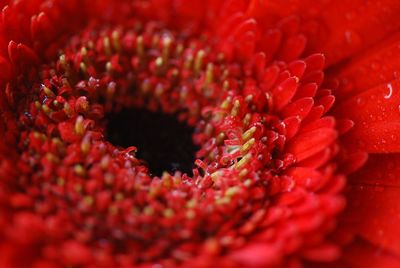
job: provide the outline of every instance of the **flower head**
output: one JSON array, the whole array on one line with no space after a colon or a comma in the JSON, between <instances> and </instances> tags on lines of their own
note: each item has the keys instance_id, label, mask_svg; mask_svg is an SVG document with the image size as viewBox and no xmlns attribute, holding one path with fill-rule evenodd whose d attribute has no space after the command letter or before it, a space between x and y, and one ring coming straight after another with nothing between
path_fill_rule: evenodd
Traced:
<instances>
[{"instance_id":1,"label":"flower head","mask_svg":"<svg viewBox=\"0 0 400 268\"><path fill-rule=\"evenodd\" d=\"M338 227L338 220L346 205L345 188L348 176L364 165L368 153L394 152L397 145L396 125L387 124L398 117L397 81L361 93L378 82L360 78L359 61L350 62L343 68L326 69L395 30L395 26L388 27L361 42L356 30L340 24L329 35L326 31L344 15L318 15L318 10L330 5L338 12L344 7L336 4L317 4L304 10L302 4L293 3L293 10L282 8L282 4L239 1L222 1L215 3L172 1L52 1L12 1L4 7L1 27L0 62L4 70L1 76L0 173L0 211L4 216L0 222L0 262L5 267L56 267L65 265L92 267L176 267L208 267L215 265L226 267L296 267L311 262L334 262L340 258L342 248L357 231L347 226L362 219L363 213L352 220L353 210L365 196L354 185L369 183L379 178L363 174L378 172L376 164L370 164L354 175L350 184L349 207ZM156 175L140 156L141 143L120 147L108 138L110 116L133 108L171 115L194 129L192 139L197 148L192 173L175 168ZM372 156L371 163L396 163L395 157ZM361 21L354 14L359 29L370 24L378 29L380 22ZM136 133L142 133L136 122L128 122ZM366 5L366 12L379 14L380 10ZM377 50L373 57L381 58L384 51ZM363 232L375 237L366 224ZM397 248L389 238L389 249Z\"/></svg>"}]
</instances>

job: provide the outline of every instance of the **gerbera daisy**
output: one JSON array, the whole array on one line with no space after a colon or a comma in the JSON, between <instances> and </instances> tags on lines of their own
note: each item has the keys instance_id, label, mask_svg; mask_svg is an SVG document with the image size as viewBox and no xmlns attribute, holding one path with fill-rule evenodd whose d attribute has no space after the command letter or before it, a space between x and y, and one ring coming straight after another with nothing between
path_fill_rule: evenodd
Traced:
<instances>
[{"instance_id":1,"label":"gerbera daisy","mask_svg":"<svg viewBox=\"0 0 400 268\"><path fill-rule=\"evenodd\" d=\"M400 208L396 200L400 103L397 76L399 43L397 14L400 6L396 1L292 1L285 3L278 1L132 1L23 0L4 1L0 27L0 111L0 267L282 267L400 267L399 231L393 227L400 219Z\"/></svg>"}]
</instances>

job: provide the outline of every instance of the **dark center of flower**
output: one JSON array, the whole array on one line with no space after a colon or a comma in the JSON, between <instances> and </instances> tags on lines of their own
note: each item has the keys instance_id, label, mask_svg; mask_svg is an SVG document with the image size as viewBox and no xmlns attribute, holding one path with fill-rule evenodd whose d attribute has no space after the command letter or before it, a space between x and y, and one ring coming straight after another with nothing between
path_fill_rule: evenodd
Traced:
<instances>
[{"instance_id":1,"label":"dark center of flower","mask_svg":"<svg viewBox=\"0 0 400 268\"><path fill-rule=\"evenodd\" d=\"M122 110L121 112L109 114L108 118L109 122L107 130L107 137L110 142L116 145L124 147L134 146L138 148L136 155L145 161L149 168L151 174L159 176L165 171L172 172L179 170L184 173L192 175L193 164L195 159L195 153L198 147L193 144L192 139L193 128L184 123L178 121L174 116L163 113L152 112L144 109L131 108Z\"/></svg>"}]
</instances>

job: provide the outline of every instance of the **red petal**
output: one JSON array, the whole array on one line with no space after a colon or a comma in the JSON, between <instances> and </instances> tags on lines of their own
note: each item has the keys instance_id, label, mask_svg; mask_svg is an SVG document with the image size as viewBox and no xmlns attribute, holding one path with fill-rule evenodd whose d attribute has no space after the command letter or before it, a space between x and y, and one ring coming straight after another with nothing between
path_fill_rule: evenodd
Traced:
<instances>
[{"instance_id":1,"label":"red petal","mask_svg":"<svg viewBox=\"0 0 400 268\"><path fill-rule=\"evenodd\" d=\"M318 105L322 105L325 109L324 108L324 113L327 113L333 105L335 101L335 97L333 95L329 95L318 99L317 100L315 104L316 106Z\"/></svg>"},{"instance_id":2,"label":"red petal","mask_svg":"<svg viewBox=\"0 0 400 268\"><path fill-rule=\"evenodd\" d=\"M369 49L358 57L353 58L350 62L343 66L336 72L331 74L329 78L338 79L341 85L335 92L335 95L342 99L358 94L364 91L390 81L398 77L400 69L400 62L398 59L400 56L400 34L397 35L384 42L378 46L372 49Z\"/></svg>"},{"instance_id":3,"label":"red petal","mask_svg":"<svg viewBox=\"0 0 400 268\"><path fill-rule=\"evenodd\" d=\"M340 252L339 248L335 245L331 244L324 244L314 248L306 250L303 251L302 256L307 259L313 261L327 261L327 262L335 260L340 256Z\"/></svg>"},{"instance_id":4,"label":"red petal","mask_svg":"<svg viewBox=\"0 0 400 268\"><path fill-rule=\"evenodd\" d=\"M285 36L292 36L298 33L300 28L300 19L296 16L290 16L283 19L278 23L278 27L281 29Z\"/></svg>"},{"instance_id":5,"label":"red petal","mask_svg":"<svg viewBox=\"0 0 400 268\"><path fill-rule=\"evenodd\" d=\"M346 222L351 225L351 229L362 237L376 245L394 253L400 256L400 227L400 202L399 203L400 189L397 187L391 187L383 185L375 185L361 184L357 183L352 186L348 194L348 206L345 218Z\"/></svg>"},{"instance_id":6,"label":"red petal","mask_svg":"<svg viewBox=\"0 0 400 268\"><path fill-rule=\"evenodd\" d=\"M297 167L289 169L286 173L286 174L292 177L296 183L296 185L299 185L307 189L315 190L321 183L323 179L323 175L319 172L312 168Z\"/></svg>"},{"instance_id":7,"label":"red petal","mask_svg":"<svg viewBox=\"0 0 400 268\"><path fill-rule=\"evenodd\" d=\"M302 119L307 116L313 106L314 102L315 101L311 98L302 98L288 105L283 109L281 113L283 117L286 117L297 116L301 119Z\"/></svg>"},{"instance_id":8,"label":"red petal","mask_svg":"<svg viewBox=\"0 0 400 268\"><path fill-rule=\"evenodd\" d=\"M25 62L26 61L33 64L38 64L40 61L40 59L35 51L31 48L23 44L18 44L18 47L17 47L19 55L22 61L23 58Z\"/></svg>"},{"instance_id":9,"label":"red petal","mask_svg":"<svg viewBox=\"0 0 400 268\"><path fill-rule=\"evenodd\" d=\"M274 107L276 111L279 111L288 104L296 92L298 85L298 81L300 80L296 77L290 77L280 84L274 89L272 93L273 93Z\"/></svg>"},{"instance_id":10,"label":"red petal","mask_svg":"<svg viewBox=\"0 0 400 268\"><path fill-rule=\"evenodd\" d=\"M298 132L300 124L301 121L299 117L295 116L284 119L284 122L286 130L286 139L288 140L291 138Z\"/></svg>"},{"instance_id":11,"label":"red petal","mask_svg":"<svg viewBox=\"0 0 400 268\"><path fill-rule=\"evenodd\" d=\"M288 65L288 69L292 75L297 77L300 78L302 77L304 73L306 68L306 63L303 61L300 60L292 62Z\"/></svg>"},{"instance_id":12,"label":"red petal","mask_svg":"<svg viewBox=\"0 0 400 268\"><path fill-rule=\"evenodd\" d=\"M279 75L280 70L278 66L274 65L272 66L267 68L264 73L262 83L262 88L266 91L270 89L274 84L276 82Z\"/></svg>"},{"instance_id":13,"label":"red petal","mask_svg":"<svg viewBox=\"0 0 400 268\"><path fill-rule=\"evenodd\" d=\"M233 30L232 37L232 38L236 39L236 38L240 39L242 35L243 36L247 34L245 33L251 32L255 32L257 29L257 22L253 19L248 19L236 26L237 27Z\"/></svg>"},{"instance_id":14,"label":"red petal","mask_svg":"<svg viewBox=\"0 0 400 268\"><path fill-rule=\"evenodd\" d=\"M63 122L58 125L58 129L60 133L61 137L64 141L71 142L75 142L80 139L80 136L77 135L74 130L74 125L68 122Z\"/></svg>"},{"instance_id":15,"label":"red petal","mask_svg":"<svg viewBox=\"0 0 400 268\"><path fill-rule=\"evenodd\" d=\"M254 53L256 36L254 32L247 32L239 37L236 41L236 52L239 59L244 60L251 58L251 57Z\"/></svg>"},{"instance_id":16,"label":"red petal","mask_svg":"<svg viewBox=\"0 0 400 268\"><path fill-rule=\"evenodd\" d=\"M1 72L0 73L0 82L9 79L12 73L11 65L10 65L9 61L4 58L5 57L0 56L0 68Z\"/></svg>"},{"instance_id":17,"label":"red petal","mask_svg":"<svg viewBox=\"0 0 400 268\"><path fill-rule=\"evenodd\" d=\"M267 31L265 34L262 35L260 42L259 40L260 45L258 46L258 50L259 49L265 53L267 57L267 62L272 59L279 48L281 43L282 35L281 31L275 29Z\"/></svg>"},{"instance_id":18,"label":"red petal","mask_svg":"<svg viewBox=\"0 0 400 268\"><path fill-rule=\"evenodd\" d=\"M304 120L304 124L315 121L319 119L323 116L325 109L324 107L320 105L321 106L314 106L311 110L310 112Z\"/></svg>"},{"instance_id":19,"label":"red petal","mask_svg":"<svg viewBox=\"0 0 400 268\"><path fill-rule=\"evenodd\" d=\"M343 134L347 132L352 128L354 127L354 122L352 120L346 119L340 119L338 120L337 121L337 127L339 134Z\"/></svg>"},{"instance_id":20,"label":"red petal","mask_svg":"<svg viewBox=\"0 0 400 268\"><path fill-rule=\"evenodd\" d=\"M329 159L331 159L332 154L332 150L329 148L326 149L321 151L313 156L306 159L300 163L298 164L301 168L302 167L319 168L320 167L326 163Z\"/></svg>"},{"instance_id":21,"label":"red petal","mask_svg":"<svg viewBox=\"0 0 400 268\"><path fill-rule=\"evenodd\" d=\"M283 4L280 0L265 1L264 14L256 14L264 23L269 26L278 18L286 17L292 14L298 14L302 16L304 20L313 20L318 23L309 23L302 26L306 30L309 43L308 51L323 52L327 57L328 66L340 61L377 42L386 36L396 31L400 28L400 22L397 15L400 11L400 2L392 0L373 1L355 0L343 0L339 2L332 0L323 1L305 0L294 0L287 4ZM306 27L310 25L314 27Z\"/></svg>"},{"instance_id":22,"label":"red petal","mask_svg":"<svg viewBox=\"0 0 400 268\"><path fill-rule=\"evenodd\" d=\"M334 117L328 116L329 117L324 117L318 120L312 122L308 124L302 128L302 131L307 132L319 129L320 128L334 128L335 124L335 120Z\"/></svg>"},{"instance_id":23,"label":"red petal","mask_svg":"<svg viewBox=\"0 0 400 268\"><path fill-rule=\"evenodd\" d=\"M362 167L367 162L368 158L368 154L364 152L356 152L348 155L343 159L343 163L340 164L340 173L345 174L351 174L353 173Z\"/></svg>"},{"instance_id":24,"label":"red petal","mask_svg":"<svg viewBox=\"0 0 400 268\"><path fill-rule=\"evenodd\" d=\"M359 239L353 243L344 250L344 255L342 258L344 262L348 263L351 267L356 268L392 268L396 268L400 267L400 258L397 257L365 241Z\"/></svg>"},{"instance_id":25,"label":"red petal","mask_svg":"<svg viewBox=\"0 0 400 268\"><path fill-rule=\"evenodd\" d=\"M17 45L18 44L11 40L8 45L8 53L10 61L15 65L18 60Z\"/></svg>"},{"instance_id":26,"label":"red petal","mask_svg":"<svg viewBox=\"0 0 400 268\"><path fill-rule=\"evenodd\" d=\"M350 183L363 183L371 185L378 185L396 187L400 187L400 154L370 154L368 161L364 167L355 174L350 177Z\"/></svg>"},{"instance_id":27,"label":"red petal","mask_svg":"<svg viewBox=\"0 0 400 268\"><path fill-rule=\"evenodd\" d=\"M52 22L48 15L43 12L42 11L39 15L35 16L32 17L31 22L31 33L33 40L38 41L42 39L41 41L50 42L48 41L54 40L53 39L57 33L54 22Z\"/></svg>"},{"instance_id":28,"label":"red petal","mask_svg":"<svg viewBox=\"0 0 400 268\"><path fill-rule=\"evenodd\" d=\"M221 25L216 30L217 33L222 37L226 38L229 33L230 35L232 27L234 27L243 20L244 15L243 14L239 12L240 13L234 13L231 15L230 15L228 19L226 19L225 23Z\"/></svg>"},{"instance_id":29,"label":"red petal","mask_svg":"<svg viewBox=\"0 0 400 268\"><path fill-rule=\"evenodd\" d=\"M287 151L294 154L299 162L317 153L326 148L335 140L337 136L337 132L335 130L328 128L322 128L317 130L311 131L300 135L290 141L287 146Z\"/></svg>"},{"instance_id":30,"label":"red petal","mask_svg":"<svg viewBox=\"0 0 400 268\"><path fill-rule=\"evenodd\" d=\"M318 89L318 85L314 83L310 83L306 84L303 83L298 89L294 98L296 100L301 98L310 97L314 97Z\"/></svg>"},{"instance_id":31,"label":"red petal","mask_svg":"<svg viewBox=\"0 0 400 268\"><path fill-rule=\"evenodd\" d=\"M355 125L350 132L345 135L344 143L351 148L365 150L369 152L399 152L400 146L400 81L396 80L391 83L380 86L353 97L349 100L339 105L334 113L340 117L349 118L354 121Z\"/></svg>"},{"instance_id":32,"label":"red petal","mask_svg":"<svg viewBox=\"0 0 400 268\"><path fill-rule=\"evenodd\" d=\"M62 249L63 259L66 264L77 265L82 265L87 263L91 261L92 257L90 250L85 246L82 244L78 242L74 241L71 240L64 243Z\"/></svg>"},{"instance_id":33,"label":"red petal","mask_svg":"<svg viewBox=\"0 0 400 268\"><path fill-rule=\"evenodd\" d=\"M278 250L275 246L271 246L263 243L258 244L251 244L243 248L233 252L230 257L239 263L248 267L261 267L272 266L279 261L279 256L276 251Z\"/></svg>"},{"instance_id":34,"label":"red petal","mask_svg":"<svg viewBox=\"0 0 400 268\"><path fill-rule=\"evenodd\" d=\"M323 69L325 65L325 57L323 54L317 53L307 57L305 60L307 67L307 72L309 72Z\"/></svg>"},{"instance_id":35,"label":"red petal","mask_svg":"<svg viewBox=\"0 0 400 268\"><path fill-rule=\"evenodd\" d=\"M315 71L313 71L306 74L304 76L302 79L302 82L305 83L315 83L319 86L321 85L324 79L324 72L319 70Z\"/></svg>"},{"instance_id":36,"label":"red petal","mask_svg":"<svg viewBox=\"0 0 400 268\"><path fill-rule=\"evenodd\" d=\"M307 42L307 40L305 36L301 34L290 37L284 44L279 52L278 58L287 62L297 59L300 57L304 50Z\"/></svg>"},{"instance_id":37,"label":"red petal","mask_svg":"<svg viewBox=\"0 0 400 268\"><path fill-rule=\"evenodd\" d=\"M337 1L332 1L324 7L321 14L317 15L320 19L325 27L326 39L322 40L319 38L312 39L311 50L316 51L326 52L328 64L332 64L350 56L364 48L369 46L380 40L387 35L399 29L400 25L398 18L398 14L400 11L400 2L391 0L377 1L348 0L346 1L341 1L339 5Z\"/></svg>"}]
</instances>

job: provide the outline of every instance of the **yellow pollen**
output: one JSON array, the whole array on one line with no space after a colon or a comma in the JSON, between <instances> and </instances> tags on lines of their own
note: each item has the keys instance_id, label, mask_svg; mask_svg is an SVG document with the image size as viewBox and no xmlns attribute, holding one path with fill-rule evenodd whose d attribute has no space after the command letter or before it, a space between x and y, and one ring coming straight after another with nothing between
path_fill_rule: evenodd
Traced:
<instances>
[{"instance_id":1,"label":"yellow pollen","mask_svg":"<svg viewBox=\"0 0 400 268\"><path fill-rule=\"evenodd\" d=\"M157 84L155 91L155 95L156 97L160 97L164 92L164 88L163 84L159 83L160 84Z\"/></svg>"},{"instance_id":2,"label":"yellow pollen","mask_svg":"<svg viewBox=\"0 0 400 268\"><path fill-rule=\"evenodd\" d=\"M236 186L234 186L229 188L225 191L225 195L229 197L231 197L235 195L237 192L238 194L239 188Z\"/></svg>"},{"instance_id":3,"label":"yellow pollen","mask_svg":"<svg viewBox=\"0 0 400 268\"><path fill-rule=\"evenodd\" d=\"M231 202L231 198L229 196L225 196L221 198L217 198L215 202L217 205L221 205L228 204Z\"/></svg>"},{"instance_id":4,"label":"yellow pollen","mask_svg":"<svg viewBox=\"0 0 400 268\"><path fill-rule=\"evenodd\" d=\"M163 48L162 57L166 62L169 57L170 51L170 47L172 43L172 39L169 37L164 37L163 40Z\"/></svg>"},{"instance_id":5,"label":"yellow pollen","mask_svg":"<svg viewBox=\"0 0 400 268\"><path fill-rule=\"evenodd\" d=\"M256 128L257 127L253 126L244 133L243 132L242 138L245 142L246 141L252 137L256 130Z\"/></svg>"},{"instance_id":6,"label":"yellow pollen","mask_svg":"<svg viewBox=\"0 0 400 268\"><path fill-rule=\"evenodd\" d=\"M100 167L104 170L106 170L107 169L109 165L110 159L109 155L107 155L103 157L100 162Z\"/></svg>"},{"instance_id":7,"label":"yellow pollen","mask_svg":"<svg viewBox=\"0 0 400 268\"><path fill-rule=\"evenodd\" d=\"M50 162L55 163L56 163L56 164L60 162L60 159L55 155L51 153L46 153L46 157Z\"/></svg>"},{"instance_id":8,"label":"yellow pollen","mask_svg":"<svg viewBox=\"0 0 400 268\"><path fill-rule=\"evenodd\" d=\"M65 185L65 181L62 177L58 177L60 178L57 178L57 185L61 186L61 187Z\"/></svg>"},{"instance_id":9,"label":"yellow pollen","mask_svg":"<svg viewBox=\"0 0 400 268\"><path fill-rule=\"evenodd\" d=\"M253 184L252 183L251 179L246 179L244 182L244 186L249 187Z\"/></svg>"},{"instance_id":10,"label":"yellow pollen","mask_svg":"<svg viewBox=\"0 0 400 268\"><path fill-rule=\"evenodd\" d=\"M181 56L182 52L184 51L184 47L183 44L179 43L176 47L176 55L177 57Z\"/></svg>"},{"instance_id":11,"label":"yellow pollen","mask_svg":"<svg viewBox=\"0 0 400 268\"><path fill-rule=\"evenodd\" d=\"M63 54L59 56L59 60L62 65L65 65L66 63L66 58L64 54Z\"/></svg>"},{"instance_id":12,"label":"yellow pollen","mask_svg":"<svg viewBox=\"0 0 400 268\"><path fill-rule=\"evenodd\" d=\"M249 94L251 95L246 96L245 99L246 102L249 103L253 100L253 95Z\"/></svg>"},{"instance_id":13,"label":"yellow pollen","mask_svg":"<svg viewBox=\"0 0 400 268\"><path fill-rule=\"evenodd\" d=\"M120 35L119 31L116 30L112 32L112 40L113 46L116 51L120 51L121 50L120 39Z\"/></svg>"},{"instance_id":14,"label":"yellow pollen","mask_svg":"<svg viewBox=\"0 0 400 268\"><path fill-rule=\"evenodd\" d=\"M81 50L81 55L82 55L84 60L87 61L87 51L86 47L82 47Z\"/></svg>"},{"instance_id":15,"label":"yellow pollen","mask_svg":"<svg viewBox=\"0 0 400 268\"><path fill-rule=\"evenodd\" d=\"M251 114L249 113L247 113L244 118L243 121L243 123L244 127L248 127L249 124L251 119Z\"/></svg>"},{"instance_id":16,"label":"yellow pollen","mask_svg":"<svg viewBox=\"0 0 400 268\"><path fill-rule=\"evenodd\" d=\"M104 37L103 41L104 49L104 53L109 56L112 54L110 41L109 37Z\"/></svg>"},{"instance_id":17,"label":"yellow pollen","mask_svg":"<svg viewBox=\"0 0 400 268\"><path fill-rule=\"evenodd\" d=\"M242 179L247 175L249 171L247 170L249 169L242 169L239 174L239 177Z\"/></svg>"},{"instance_id":18,"label":"yellow pollen","mask_svg":"<svg viewBox=\"0 0 400 268\"><path fill-rule=\"evenodd\" d=\"M213 180L215 183L223 174L223 172L221 171L217 171L211 174L212 181Z\"/></svg>"},{"instance_id":19,"label":"yellow pollen","mask_svg":"<svg viewBox=\"0 0 400 268\"><path fill-rule=\"evenodd\" d=\"M163 214L165 218L170 218L174 216L174 211L172 209L168 208L164 210Z\"/></svg>"},{"instance_id":20,"label":"yellow pollen","mask_svg":"<svg viewBox=\"0 0 400 268\"><path fill-rule=\"evenodd\" d=\"M186 218L189 219L194 219L196 215L195 211L191 209L190 209L188 210L187 210L186 214Z\"/></svg>"},{"instance_id":21,"label":"yellow pollen","mask_svg":"<svg viewBox=\"0 0 400 268\"><path fill-rule=\"evenodd\" d=\"M69 103L65 102L67 103L64 103L64 111L68 117L71 117L73 113L71 106L70 107Z\"/></svg>"},{"instance_id":22,"label":"yellow pollen","mask_svg":"<svg viewBox=\"0 0 400 268\"><path fill-rule=\"evenodd\" d=\"M83 62L80 63L80 68L83 73L86 73L87 71L87 67L85 63Z\"/></svg>"},{"instance_id":23,"label":"yellow pollen","mask_svg":"<svg viewBox=\"0 0 400 268\"><path fill-rule=\"evenodd\" d=\"M191 69L193 61L193 55L189 54L186 58L184 64L184 68L187 69Z\"/></svg>"},{"instance_id":24,"label":"yellow pollen","mask_svg":"<svg viewBox=\"0 0 400 268\"><path fill-rule=\"evenodd\" d=\"M50 98L55 98L56 96L54 92L49 88L44 85L42 85L44 93Z\"/></svg>"},{"instance_id":25,"label":"yellow pollen","mask_svg":"<svg viewBox=\"0 0 400 268\"><path fill-rule=\"evenodd\" d=\"M86 155L87 154L88 154L91 148L90 138L87 136L86 135L82 141L81 145L81 149L82 153Z\"/></svg>"},{"instance_id":26,"label":"yellow pollen","mask_svg":"<svg viewBox=\"0 0 400 268\"><path fill-rule=\"evenodd\" d=\"M213 63L208 63L206 72L206 76L205 81L206 85L211 84L213 81L214 72L214 68Z\"/></svg>"},{"instance_id":27,"label":"yellow pollen","mask_svg":"<svg viewBox=\"0 0 400 268\"><path fill-rule=\"evenodd\" d=\"M49 105L43 104L42 107L42 109L44 112L45 113L48 115L52 112L52 109L47 106Z\"/></svg>"},{"instance_id":28,"label":"yellow pollen","mask_svg":"<svg viewBox=\"0 0 400 268\"><path fill-rule=\"evenodd\" d=\"M79 175L77 176L85 177L86 175L86 171L82 165L78 164L74 166L74 170L75 174Z\"/></svg>"},{"instance_id":29,"label":"yellow pollen","mask_svg":"<svg viewBox=\"0 0 400 268\"><path fill-rule=\"evenodd\" d=\"M35 107L37 110L41 110L42 106L39 101L35 101L34 105L35 103Z\"/></svg>"},{"instance_id":30,"label":"yellow pollen","mask_svg":"<svg viewBox=\"0 0 400 268\"><path fill-rule=\"evenodd\" d=\"M229 96L222 102L221 107L221 108L225 110L229 108L230 105L232 100L231 96Z\"/></svg>"},{"instance_id":31,"label":"yellow pollen","mask_svg":"<svg viewBox=\"0 0 400 268\"><path fill-rule=\"evenodd\" d=\"M240 108L240 104L239 100L235 100L234 105L232 109L231 114L233 116L237 116L239 114Z\"/></svg>"},{"instance_id":32,"label":"yellow pollen","mask_svg":"<svg viewBox=\"0 0 400 268\"><path fill-rule=\"evenodd\" d=\"M154 211L154 209L150 206L146 206L143 210L143 212L144 214L149 216L153 215Z\"/></svg>"},{"instance_id":33,"label":"yellow pollen","mask_svg":"<svg viewBox=\"0 0 400 268\"><path fill-rule=\"evenodd\" d=\"M235 165L235 169L240 169L245 165L251 160L252 156L251 154L247 154L241 158Z\"/></svg>"},{"instance_id":34,"label":"yellow pollen","mask_svg":"<svg viewBox=\"0 0 400 268\"><path fill-rule=\"evenodd\" d=\"M136 48L138 56L141 57L144 55L144 41L142 36L138 36L136 42Z\"/></svg>"},{"instance_id":35,"label":"yellow pollen","mask_svg":"<svg viewBox=\"0 0 400 268\"><path fill-rule=\"evenodd\" d=\"M141 87L141 91L144 93L148 93L150 89L151 85L149 80L147 79L146 79L142 82Z\"/></svg>"},{"instance_id":36,"label":"yellow pollen","mask_svg":"<svg viewBox=\"0 0 400 268\"><path fill-rule=\"evenodd\" d=\"M83 135L85 131L83 123L83 118L82 116L78 116L75 123L75 132L76 134L81 136Z\"/></svg>"},{"instance_id":37,"label":"yellow pollen","mask_svg":"<svg viewBox=\"0 0 400 268\"><path fill-rule=\"evenodd\" d=\"M247 153L254 144L255 143L255 139L253 138L252 138L246 142L240 149L241 153L243 154Z\"/></svg>"},{"instance_id":38,"label":"yellow pollen","mask_svg":"<svg viewBox=\"0 0 400 268\"><path fill-rule=\"evenodd\" d=\"M218 145L222 145L224 140L225 140L226 136L225 133L221 132L222 133L219 133L216 139L217 146Z\"/></svg>"},{"instance_id":39,"label":"yellow pollen","mask_svg":"<svg viewBox=\"0 0 400 268\"><path fill-rule=\"evenodd\" d=\"M223 85L224 86L222 86L224 90L228 90L229 88L229 81L228 80L224 80Z\"/></svg>"},{"instance_id":40,"label":"yellow pollen","mask_svg":"<svg viewBox=\"0 0 400 268\"><path fill-rule=\"evenodd\" d=\"M120 201L124 199L124 194L119 192L119 194L118 192L115 196L115 200Z\"/></svg>"},{"instance_id":41,"label":"yellow pollen","mask_svg":"<svg viewBox=\"0 0 400 268\"><path fill-rule=\"evenodd\" d=\"M111 62L107 62L106 65L106 70L109 74L110 73L114 70L113 69Z\"/></svg>"},{"instance_id":42,"label":"yellow pollen","mask_svg":"<svg viewBox=\"0 0 400 268\"><path fill-rule=\"evenodd\" d=\"M93 205L94 201L94 198L91 196L85 196L84 200L85 204L89 206Z\"/></svg>"},{"instance_id":43,"label":"yellow pollen","mask_svg":"<svg viewBox=\"0 0 400 268\"><path fill-rule=\"evenodd\" d=\"M203 61L205 54L204 50L199 50L196 55L196 57L194 67L194 71L197 76L200 72L203 66Z\"/></svg>"},{"instance_id":44,"label":"yellow pollen","mask_svg":"<svg viewBox=\"0 0 400 268\"><path fill-rule=\"evenodd\" d=\"M189 199L191 200L187 201L186 206L186 208L195 208L197 204L197 201L194 199Z\"/></svg>"}]
</instances>

